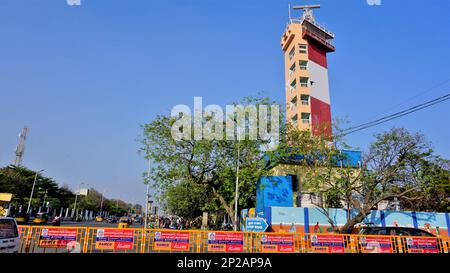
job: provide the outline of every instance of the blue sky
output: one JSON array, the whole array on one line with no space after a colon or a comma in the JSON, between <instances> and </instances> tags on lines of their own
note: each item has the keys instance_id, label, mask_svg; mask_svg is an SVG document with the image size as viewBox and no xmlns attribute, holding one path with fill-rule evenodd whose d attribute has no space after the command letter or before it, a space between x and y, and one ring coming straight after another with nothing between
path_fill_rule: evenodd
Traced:
<instances>
[{"instance_id":1,"label":"blue sky","mask_svg":"<svg viewBox=\"0 0 450 273\"><path fill-rule=\"evenodd\" d=\"M288 1L234 0L178 0L168 1L82 0L82 6L68 6L65 0L0 0L0 116L0 166L11 163L20 130L27 125L30 130L24 157L24 165L33 169L46 169L45 174L75 188L82 182L106 192L107 197L119 197L133 203L143 203L145 194L142 176L147 167L145 160L137 154L140 125L150 121L158 114L167 114L175 104L193 105L193 96L202 96L205 104L225 104L262 91L268 96L284 104L284 68L280 40L288 19ZM450 1L382 0L382 6L368 6L365 0L317 1L297 1L292 3L320 3L323 7L315 13L318 21L335 33L336 52L329 56L329 71L332 111L333 117L345 118L355 124L372 119L378 115L391 113L450 92ZM432 143L437 153L450 159L450 101L405 117L349 136L349 143L364 150L372 139L372 135L395 126L402 126L412 131L422 131ZM447 80L445 84L429 89Z\"/></svg>"}]
</instances>

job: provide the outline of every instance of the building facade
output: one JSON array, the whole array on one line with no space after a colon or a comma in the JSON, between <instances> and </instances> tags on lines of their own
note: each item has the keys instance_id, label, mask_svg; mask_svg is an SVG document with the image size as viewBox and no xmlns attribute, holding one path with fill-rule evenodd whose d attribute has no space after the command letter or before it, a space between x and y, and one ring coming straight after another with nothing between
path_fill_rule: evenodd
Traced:
<instances>
[{"instance_id":1,"label":"building facade","mask_svg":"<svg viewBox=\"0 0 450 273\"><path fill-rule=\"evenodd\" d=\"M284 53L285 64L286 100L286 121L291 123L295 127L301 130L309 130L315 135L331 135L332 131L331 122L330 93L329 95L328 70L327 53L334 52L335 48L331 43L334 35L316 22L309 7L299 7L305 11L301 19L290 19L286 29L281 39L281 46Z\"/></svg>"}]
</instances>

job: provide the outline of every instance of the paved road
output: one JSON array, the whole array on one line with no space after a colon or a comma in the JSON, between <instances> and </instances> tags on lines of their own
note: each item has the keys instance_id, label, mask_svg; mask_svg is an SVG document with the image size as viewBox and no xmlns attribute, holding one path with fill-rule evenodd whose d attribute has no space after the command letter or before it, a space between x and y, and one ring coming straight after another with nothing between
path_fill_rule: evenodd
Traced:
<instances>
[{"instance_id":1,"label":"paved road","mask_svg":"<svg viewBox=\"0 0 450 273\"><path fill-rule=\"evenodd\" d=\"M118 228L118 223L97 222L93 221L83 221L81 222L63 222L62 221L61 226L71 226L90 227L103 227ZM143 225L134 223L129 227L134 228L142 228L145 226Z\"/></svg>"}]
</instances>

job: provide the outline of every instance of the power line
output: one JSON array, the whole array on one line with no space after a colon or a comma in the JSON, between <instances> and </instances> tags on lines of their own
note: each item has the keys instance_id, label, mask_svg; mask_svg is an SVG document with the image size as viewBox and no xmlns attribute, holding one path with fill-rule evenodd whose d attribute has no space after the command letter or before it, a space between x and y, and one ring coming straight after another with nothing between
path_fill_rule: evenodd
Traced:
<instances>
[{"instance_id":1,"label":"power line","mask_svg":"<svg viewBox=\"0 0 450 273\"><path fill-rule=\"evenodd\" d=\"M378 117L381 116L389 111L394 109L407 103L419 97L421 97L427 94L436 89L445 85L450 82L450 78L447 79L435 85L430 87L431 88L426 89L419 93L407 99L406 99L399 103L393 106L374 116L370 117L365 120L361 121L363 122L366 122L370 120Z\"/></svg>"},{"instance_id":2,"label":"power line","mask_svg":"<svg viewBox=\"0 0 450 273\"><path fill-rule=\"evenodd\" d=\"M370 122L365 123L345 129L341 132L340 136L345 136L355 132L359 131L378 125L389 121L418 111L450 99L450 93L448 94L429 101L409 108L404 110L384 117Z\"/></svg>"}]
</instances>

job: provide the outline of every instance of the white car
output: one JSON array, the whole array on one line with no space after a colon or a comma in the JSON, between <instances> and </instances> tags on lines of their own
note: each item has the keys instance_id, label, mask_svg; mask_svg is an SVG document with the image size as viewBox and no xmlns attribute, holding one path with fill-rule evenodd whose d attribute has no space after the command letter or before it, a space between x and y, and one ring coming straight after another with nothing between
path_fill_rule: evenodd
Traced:
<instances>
[{"instance_id":1,"label":"white car","mask_svg":"<svg viewBox=\"0 0 450 273\"><path fill-rule=\"evenodd\" d=\"M19 235L18 227L16 222L14 218L6 217L0 217L0 253L18 253L20 240Z\"/></svg>"}]
</instances>

